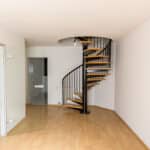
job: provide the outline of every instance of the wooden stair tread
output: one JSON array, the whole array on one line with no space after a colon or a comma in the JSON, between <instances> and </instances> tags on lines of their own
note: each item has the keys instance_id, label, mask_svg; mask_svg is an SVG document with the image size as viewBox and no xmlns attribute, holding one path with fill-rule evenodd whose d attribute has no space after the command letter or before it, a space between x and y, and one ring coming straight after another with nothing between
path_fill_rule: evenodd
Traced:
<instances>
[{"instance_id":1,"label":"wooden stair tread","mask_svg":"<svg viewBox=\"0 0 150 150\"><path fill-rule=\"evenodd\" d=\"M87 48L89 49L84 49L84 52L93 51L99 51L104 49L102 48Z\"/></svg>"},{"instance_id":2,"label":"wooden stair tread","mask_svg":"<svg viewBox=\"0 0 150 150\"><path fill-rule=\"evenodd\" d=\"M70 104L66 104L63 106L69 108L82 109L82 106L80 105L74 105Z\"/></svg>"},{"instance_id":3,"label":"wooden stair tread","mask_svg":"<svg viewBox=\"0 0 150 150\"><path fill-rule=\"evenodd\" d=\"M85 56L83 57L88 59L89 58L108 58L108 56L100 55L87 55L89 56Z\"/></svg>"},{"instance_id":4,"label":"wooden stair tread","mask_svg":"<svg viewBox=\"0 0 150 150\"><path fill-rule=\"evenodd\" d=\"M83 44L91 44L94 43L90 40L80 40L80 43Z\"/></svg>"},{"instance_id":5,"label":"wooden stair tread","mask_svg":"<svg viewBox=\"0 0 150 150\"><path fill-rule=\"evenodd\" d=\"M83 103L82 99L73 98L75 99L68 98L70 99L67 100L78 103Z\"/></svg>"},{"instance_id":6,"label":"wooden stair tread","mask_svg":"<svg viewBox=\"0 0 150 150\"><path fill-rule=\"evenodd\" d=\"M87 65L91 65L104 64L110 64L110 62L102 62L95 61L91 62L86 62Z\"/></svg>"},{"instance_id":7,"label":"wooden stair tread","mask_svg":"<svg viewBox=\"0 0 150 150\"><path fill-rule=\"evenodd\" d=\"M106 68L94 67L88 67L87 70L112 70L112 68Z\"/></svg>"},{"instance_id":8,"label":"wooden stair tread","mask_svg":"<svg viewBox=\"0 0 150 150\"><path fill-rule=\"evenodd\" d=\"M101 73L88 73L87 76L102 76L111 75L107 73L103 73L99 72Z\"/></svg>"},{"instance_id":9,"label":"wooden stair tread","mask_svg":"<svg viewBox=\"0 0 150 150\"><path fill-rule=\"evenodd\" d=\"M102 77L98 77L96 78L88 78L87 81L95 81L104 80L106 79Z\"/></svg>"},{"instance_id":10,"label":"wooden stair tread","mask_svg":"<svg viewBox=\"0 0 150 150\"><path fill-rule=\"evenodd\" d=\"M77 92L73 93L82 99L82 93Z\"/></svg>"}]
</instances>

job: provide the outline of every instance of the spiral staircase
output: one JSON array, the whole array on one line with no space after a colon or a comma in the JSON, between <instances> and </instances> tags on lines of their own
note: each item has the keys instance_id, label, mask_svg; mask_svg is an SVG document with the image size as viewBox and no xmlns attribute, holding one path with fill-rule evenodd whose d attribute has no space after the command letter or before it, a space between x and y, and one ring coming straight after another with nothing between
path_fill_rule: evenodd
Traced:
<instances>
[{"instance_id":1,"label":"spiral staircase","mask_svg":"<svg viewBox=\"0 0 150 150\"><path fill-rule=\"evenodd\" d=\"M89 113L88 108L88 89L98 84L102 81L105 80L108 75L110 75L109 71L111 70L111 39L104 38L98 37L75 37L74 39L80 43L82 45L83 49L83 60L82 64L78 66L65 75L62 81L62 91L63 103L64 107L70 108L78 110L82 113L86 114Z\"/></svg>"}]
</instances>

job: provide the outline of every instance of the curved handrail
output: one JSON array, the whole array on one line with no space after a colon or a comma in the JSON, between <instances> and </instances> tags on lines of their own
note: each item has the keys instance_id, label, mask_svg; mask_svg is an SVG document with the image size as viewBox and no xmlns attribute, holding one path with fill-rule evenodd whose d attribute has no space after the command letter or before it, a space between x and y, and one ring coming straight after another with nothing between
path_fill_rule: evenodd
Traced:
<instances>
[{"instance_id":1,"label":"curved handrail","mask_svg":"<svg viewBox=\"0 0 150 150\"><path fill-rule=\"evenodd\" d=\"M82 66L84 65L82 64L78 66L65 75L62 80L63 80L70 74L81 67Z\"/></svg>"},{"instance_id":2,"label":"curved handrail","mask_svg":"<svg viewBox=\"0 0 150 150\"><path fill-rule=\"evenodd\" d=\"M67 99L73 99L74 95L74 93L78 92L77 93L83 92L82 91L82 67L83 65L82 64L78 66L65 75L62 80L62 94L63 104L67 103Z\"/></svg>"}]
</instances>

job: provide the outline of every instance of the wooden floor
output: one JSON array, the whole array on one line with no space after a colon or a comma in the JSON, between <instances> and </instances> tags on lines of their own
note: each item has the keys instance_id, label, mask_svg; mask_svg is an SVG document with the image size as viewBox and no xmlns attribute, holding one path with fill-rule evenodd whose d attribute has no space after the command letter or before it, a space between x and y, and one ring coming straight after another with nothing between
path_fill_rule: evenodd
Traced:
<instances>
[{"instance_id":1,"label":"wooden floor","mask_svg":"<svg viewBox=\"0 0 150 150\"><path fill-rule=\"evenodd\" d=\"M10 132L8 136L4 138L0 138L0 150L147 150L144 146L136 137L117 116L113 112L95 107L90 107L91 113L88 115L82 115L78 112L74 110L60 107L52 106L28 106L27 111L27 117L14 129Z\"/></svg>"}]
</instances>

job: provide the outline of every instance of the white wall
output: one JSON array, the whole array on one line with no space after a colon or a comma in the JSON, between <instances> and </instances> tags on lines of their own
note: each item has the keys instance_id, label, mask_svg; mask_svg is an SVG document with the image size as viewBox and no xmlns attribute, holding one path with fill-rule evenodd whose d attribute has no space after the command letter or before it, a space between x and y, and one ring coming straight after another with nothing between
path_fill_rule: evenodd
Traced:
<instances>
[{"instance_id":1,"label":"white wall","mask_svg":"<svg viewBox=\"0 0 150 150\"><path fill-rule=\"evenodd\" d=\"M95 87L93 87L94 95L93 97L94 101L93 99L93 104L101 107L109 109L114 110L115 96L115 63L116 57L115 59L116 51L116 43L117 42L113 41L112 46L112 59L111 63L112 65L112 69L113 70L109 71L110 75L106 77L106 80L104 80L101 82Z\"/></svg>"},{"instance_id":2,"label":"white wall","mask_svg":"<svg viewBox=\"0 0 150 150\"><path fill-rule=\"evenodd\" d=\"M51 104L55 104L62 103L62 87L62 80L65 74L66 74L73 69L82 63L82 51L81 47L76 47L56 46L50 47L46 46L48 47L30 47L27 49L27 53L28 57L47 57L48 59L48 103Z\"/></svg>"},{"instance_id":3,"label":"white wall","mask_svg":"<svg viewBox=\"0 0 150 150\"><path fill-rule=\"evenodd\" d=\"M9 130L15 126L20 120L24 118L25 114L25 48L24 39L12 33L9 33L5 31L0 29L0 43L5 45L6 51L6 89L7 109L7 130Z\"/></svg>"},{"instance_id":4,"label":"white wall","mask_svg":"<svg viewBox=\"0 0 150 150\"><path fill-rule=\"evenodd\" d=\"M117 53L116 72L116 98L115 107L116 111L127 123L144 142L150 147L150 21L148 21L138 27L133 31L129 34L122 38L119 42Z\"/></svg>"}]
</instances>

